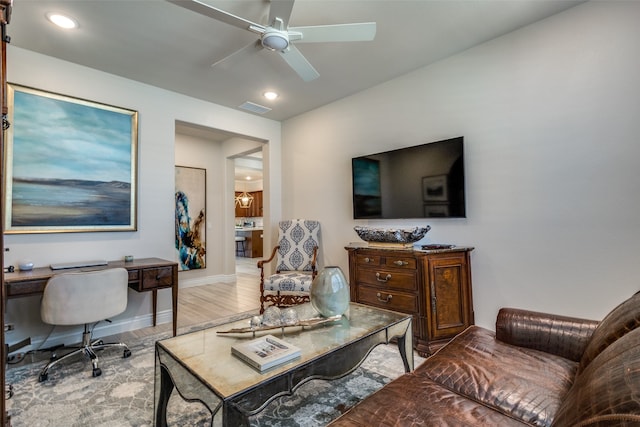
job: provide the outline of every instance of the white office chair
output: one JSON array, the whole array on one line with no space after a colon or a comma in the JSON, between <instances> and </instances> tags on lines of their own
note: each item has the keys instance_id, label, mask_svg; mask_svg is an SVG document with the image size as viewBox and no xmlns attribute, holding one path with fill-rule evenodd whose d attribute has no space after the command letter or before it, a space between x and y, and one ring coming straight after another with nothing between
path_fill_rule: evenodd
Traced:
<instances>
[{"instance_id":1,"label":"white office chair","mask_svg":"<svg viewBox=\"0 0 640 427\"><path fill-rule=\"evenodd\" d=\"M84 330L82 344L79 348L59 358L52 357L51 361L40 371L39 382L47 381L48 377L48 371L54 366L66 359L82 353L91 359L93 367L92 376L96 377L101 375L101 370L98 366L98 358L95 351L113 347L123 348L123 357L127 358L132 354L125 343L103 343L101 339L91 342L93 332L89 330L88 324L97 322L122 313L126 309L128 292L128 271L122 267L102 270L86 272L75 272L56 274L49 279L45 287L41 304L41 317L44 323L55 325L77 325L84 324Z\"/></svg>"}]
</instances>

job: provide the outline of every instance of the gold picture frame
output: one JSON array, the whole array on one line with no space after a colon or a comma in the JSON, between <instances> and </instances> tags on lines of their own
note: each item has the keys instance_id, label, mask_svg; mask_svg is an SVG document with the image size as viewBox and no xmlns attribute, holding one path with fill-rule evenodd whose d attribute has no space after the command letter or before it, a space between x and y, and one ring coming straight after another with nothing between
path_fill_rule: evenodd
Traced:
<instances>
[{"instance_id":1,"label":"gold picture frame","mask_svg":"<svg viewBox=\"0 0 640 427\"><path fill-rule=\"evenodd\" d=\"M10 126L7 132L5 151L5 234L116 231L137 231L137 173L138 111L131 110L9 83L8 88L8 118Z\"/></svg>"}]
</instances>

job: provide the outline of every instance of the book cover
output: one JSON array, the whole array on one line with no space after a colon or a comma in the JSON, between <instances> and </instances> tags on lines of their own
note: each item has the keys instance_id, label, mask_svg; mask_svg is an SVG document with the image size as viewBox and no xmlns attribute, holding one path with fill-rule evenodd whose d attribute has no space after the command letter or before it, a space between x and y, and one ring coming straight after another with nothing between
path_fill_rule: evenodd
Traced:
<instances>
[{"instance_id":1,"label":"book cover","mask_svg":"<svg viewBox=\"0 0 640 427\"><path fill-rule=\"evenodd\" d=\"M238 357L259 371L262 372L301 356L301 352L299 348L271 335L264 336L247 342L240 343L232 346L231 349L232 354Z\"/></svg>"}]
</instances>

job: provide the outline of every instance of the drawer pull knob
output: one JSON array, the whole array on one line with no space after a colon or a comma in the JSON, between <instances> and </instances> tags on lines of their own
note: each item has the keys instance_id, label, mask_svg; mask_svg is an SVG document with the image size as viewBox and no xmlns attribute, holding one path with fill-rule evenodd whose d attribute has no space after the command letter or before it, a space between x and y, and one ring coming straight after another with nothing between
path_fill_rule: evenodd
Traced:
<instances>
[{"instance_id":1,"label":"drawer pull knob","mask_svg":"<svg viewBox=\"0 0 640 427\"><path fill-rule=\"evenodd\" d=\"M395 265L400 266L404 266L410 264L407 261L397 260L393 262Z\"/></svg>"},{"instance_id":2,"label":"drawer pull knob","mask_svg":"<svg viewBox=\"0 0 640 427\"><path fill-rule=\"evenodd\" d=\"M388 282L391 278L392 277L391 274L387 274L385 278L383 280L380 276L380 273L378 272L376 272L376 277L377 281L384 283Z\"/></svg>"},{"instance_id":3,"label":"drawer pull knob","mask_svg":"<svg viewBox=\"0 0 640 427\"><path fill-rule=\"evenodd\" d=\"M381 293L377 293L376 296L379 302L388 303L391 301L392 297L392 295L390 294L387 295L386 299L382 299L381 297Z\"/></svg>"},{"instance_id":4,"label":"drawer pull knob","mask_svg":"<svg viewBox=\"0 0 640 427\"><path fill-rule=\"evenodd\" d=\"M364 260L365 264L366 263L374 262L372 261L374 260L368 257L365 257Z\"/></svg>"}]
</instances>

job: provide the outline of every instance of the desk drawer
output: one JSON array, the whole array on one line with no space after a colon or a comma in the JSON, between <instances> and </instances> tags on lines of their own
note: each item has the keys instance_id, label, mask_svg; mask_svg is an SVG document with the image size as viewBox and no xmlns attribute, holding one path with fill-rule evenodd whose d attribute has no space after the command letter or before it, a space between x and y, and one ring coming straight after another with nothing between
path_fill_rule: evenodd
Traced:
<instances>
[{"instance_id":1,"label":"desk drawer","mask_svg":"<svg viewBox=\"0 0 640 427\"><path fill-rule=\"evenodd\" d=\"M358 284L366 284L377 288L386 289L397 289L411 291L417 290L416 272L379 269L359 269L357 272L357 280Z\"/></svg>"},{"instance_id":2,"label":"desk drawer","mask_svg":"<svg viewBox=\"0 0 640 427\"><path fill-rule=\"evenodd\" d=\"M171 287L173 284L173 267L159 267L155 268L142 269L141 273L142 275L140 285L140 290L147 290L157 288L162 288Z\"/></svg>"},{"instance_id":3,"label":"desk drawer","mask_svg":"<svg viewBox=\"0 0 640 427\"><path fill-rule=\"evenodd\" d=\"M418 313L418 296L401 292L391 291L387 291L379 289L363 286L358 288L358 302L391 310L396 311L413 314Z\"/></svg>"},{"instance_id":4,"label":"desk drawer","mask_svg":"<svg viewBox=\"0 0 640 427\"><path fill-rule=\"evenodd\" d=\"M14 297L34 295L41 295L43 292L46 285L46 280L37 279L35 280L25 280L18 282L5 282L5 289L7 298Z\"/></svg>"},{"instance_id":5,"label":"desk drawer","mask_svg":"<svg viewBox=\"0 0 640 427\"><path fill-rule=\"evenodd\" d=\"M129 283L138 282L140 279L140 271L138 270L128 270L128 281Z\"/></svg>"}]
</instances>

